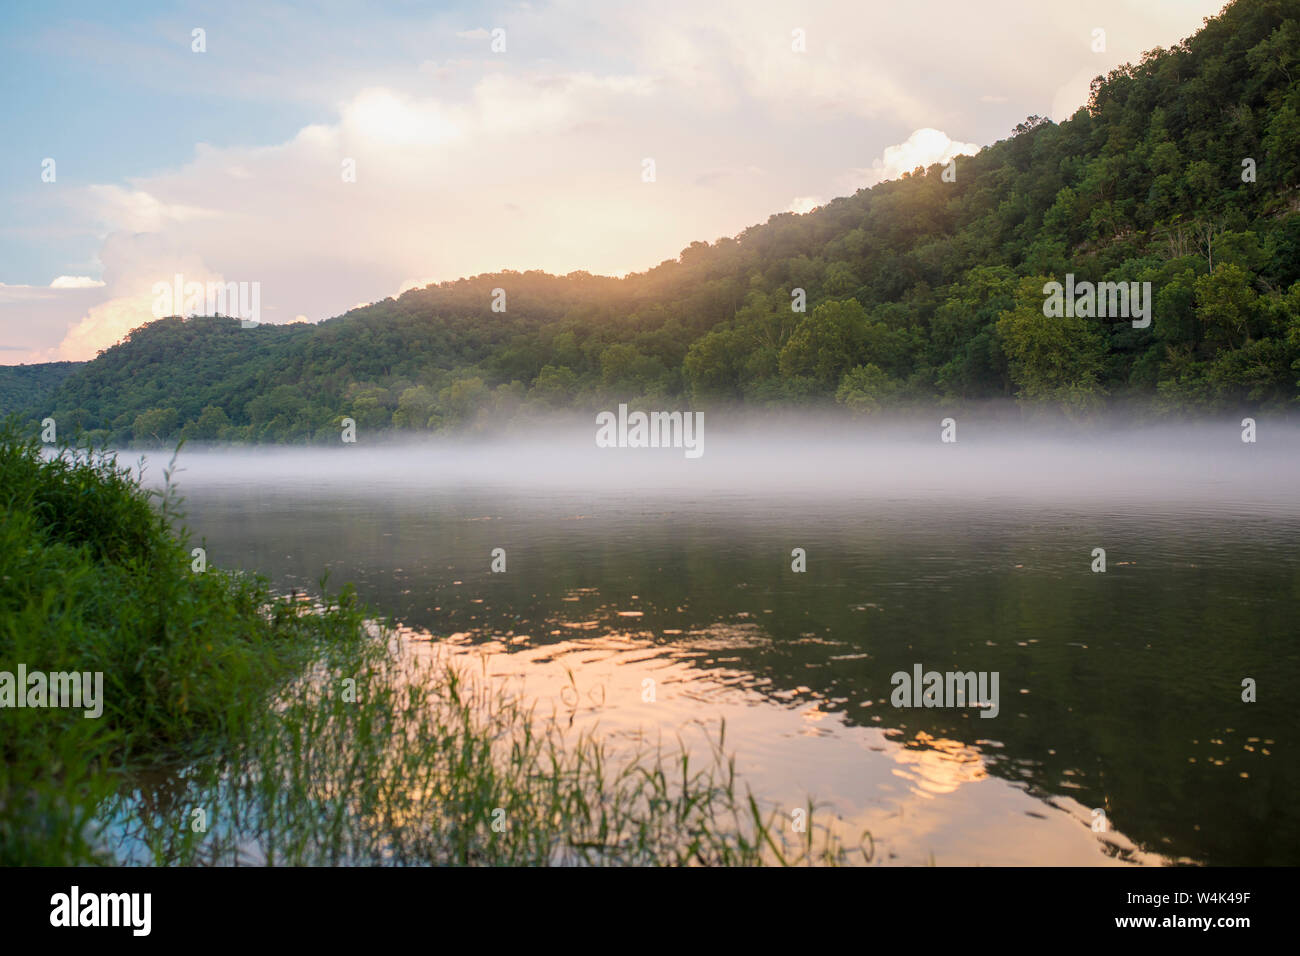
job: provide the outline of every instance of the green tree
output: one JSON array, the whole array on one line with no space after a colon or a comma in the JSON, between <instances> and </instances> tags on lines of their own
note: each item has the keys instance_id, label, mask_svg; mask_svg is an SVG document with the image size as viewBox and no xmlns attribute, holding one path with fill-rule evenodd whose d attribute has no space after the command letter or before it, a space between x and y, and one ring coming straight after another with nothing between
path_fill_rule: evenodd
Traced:
<instances>
[{"instance_id":1,"label":"green tree","mask_svg":"<svg viewBox=\"0 0 1300 956\"><path fill-rule=\"evenodd\" d=\"M393 412L393 423L397 428L421 430L435 426L439 418L436 414L437 398L427 386L420 385L408 388L402 391L399 397L397 409Z\"/></svg>"},{"instance_id":2,"label":"green tree","mask_svg":"<svg viewBox=\"0 0 1300 956\"><path fill-rule=\"evenodd\" d=\"M824 302L799 323L782 350L780 357L780 373L787 378L807 379L818 393L830 393L836 388L845 371L857 363L868 324L866 311L857 300Z\"/></svg>"},{"instance_id":3,"label":"green tree","mask_svg":"<svg viewBox=\"0 0 1300 956\"><path fill-rule=\"evenodd\" d=\"M463 423L470 421L487 401L491 393L481 377L475 377L457 379L439 392L439 403L449 421Z\"/></svg>"},{"instance_id":4,"label":"green tree","mask_svg":"<svg viewBox=\"0 0 1300 956\"><path fill-rule=\"evenodd\" d=\"M1206 331L1206 336L1211 342L1224 343L1231 348L1236 348L1250 340L1250 327L1257 311L1258 296L1253 287L1254 275L1234 263L1228 263L1197 279L1194 286L1197 316Z\"/></svg>"},{"instance_id":5,"label":"green tree","mask_svg":"<svg viewBox=\"0 0 1300 956\"><path fill-rule=\"evenodd\" d=\"M178 410L172 406L166 408L151 408L139 414L133 421L132 432L136 441L160 444L165 443L175 430L179 420Z\"/></svg>"},{"instance_id":6,"label":"green tree","mask_svg":"<svg viewBox=\"0 0 1300 956\"><path fill-rule=\"evenodd\" d=\"M229 418L223 408L213 405L207 405L202 410L198 418L189 429L189 435L200 441L214 441L220 439L225 431L231 424Z\"/></svg>"},{"instance_id":7,"label":"green tree","mask_svg":"<svg viewBox=\"0 0 1300 956\"><path fill-rule=\"evenodd\" d=\"M735 399L741 396L742 374L741 363L743 354L740 339L733 330L715 330L698 339L691 347L684 360L684 369L694 399Z\"/></svg>"},{"instance_id":8,"label":"green tree","mask_svg":"<svg viewBox=\"0 0 1300 956\"><path fill-rule=\"evenodd\" d=\"M869 363L855 368L845 374L836 393L836 401L858 414L868 415L878 412L892 402L900 390L900 384L876 365Z\"/></svg>"},{"instance_id":9,"label":"green tree","mask_svg":"<svg viewBox=\"0 0 1300 956\"><path fill-rule=\"evenodd\" d=\"M1071 411L1095 407L1102 395L1099 376L1103 366L1104 340L1096 325L1097 320L1078 317L1050 317L1043 314L1045 277L1037 276L1020 281L1015 308L1001 314L996 325L1002 348L1008 358L1011 376L1022 398L1032 402L1055 402Z\"/></svg>"},{"instance_id":10,"label":"green tree","mask_svg":"<svg viewBox=\"0 0 1300 956\"><path fill-rule=\"evenodd\" d=\"M529 392L529 401L544 407L559 408L568 405L576 394L578 387L578 376L574 370L566 366L549 365L544 366L534 382Z\"/></svg>"}]
</instances>

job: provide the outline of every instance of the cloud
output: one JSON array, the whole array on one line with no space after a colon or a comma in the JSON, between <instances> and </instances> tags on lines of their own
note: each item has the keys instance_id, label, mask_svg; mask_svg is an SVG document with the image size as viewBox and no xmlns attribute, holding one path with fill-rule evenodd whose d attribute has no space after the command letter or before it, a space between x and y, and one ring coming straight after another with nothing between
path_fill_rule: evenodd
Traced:
<instances>
[{"instance_id":1,"label":"cloud","mask_svg":"<svg viewBox=\"0 0 1300 956\"><path fill-rule=\"evenodd\" d=\"M456 138L462 134L450 111L443 109L434 101L418 102L382 88L365 90L344 107L342 125L369 145L402 146L436 146Z\"/></svg>"},{"instance_id":2,"label":"cloud","mask_svg":"<svg viewBox=\"0 0 1300 956\"><path fill-rule=\"evenodd\" d=\"M643 142L646 113L661 127L675 106L654 101L654 83L644 76L547 70L484 75L462 101L371 86L339 105L336 122L308 125L280 146L220 148L202 144L184 167L133 181L130 187L98 186L82 191L84 216L106 226L121 252L156 236L170 252L112 273L105 272L115 304L84 312L61 342L65 354L83 356L118 339L131 315L149 321L144 299L151 285L181 270L189 280L259 281L266 322L339 314L358 301L373 301L413 276L422 284L507 268L620 273L674 256L693 239L715 231L720 218L735 232L753 220L752 197L742 184L703 192L692 183L697 165L674 141ZM648 149L659 153L659 182L641 182L641 162ZM182 269L168 259L184 252L192 262ZM345 181L343 161L352 160L356 181Z\"/></svg>"},{"instance_id":3,"label":"cloud","mask_svg":"<svg viewBox=\"0 0 1300 956\"><path fill-rule=\"evenodd\" d=\"M6 353L5 364L55 361L63 358L56 344L74 319L105 297L102 283L91 285L70 285L57 279L49 285L7 285L0 282L0 349Z\"/></svg>"},{"instance_id":4,"label":"cloud","mask_svg":"<svg viewBox=\"0 0 1300 956\"><path fill-rule=\"evenodd\" d=\"M87 308L66 329L51 357L60 360L82 361L94 358L98 352L119 342L132 330L155 319L153 285L159 282L172 282L175 274L181 274L186 282L218 281L223 277L209 269L201 259L174 246L163 236L146 234L111 236L100 255L104 264L105 281L98 284L104 288L101 300Z\"/></svg>"},{"instance_id":5,"label":"cloud","mask_svg":"<svg viewBox=\"0 0 1300 956\"><path fill-rule=\"evenodd\" d=\"M102 218L122 230L133 232L158 232L168 225L220 217L220 212L198 206L163 201L143 190L131 190L115 185L91 185L85 188L88 208L96 209Z\"/></svg>"},{"instance_id":6,"label":"cloud","mask_svg":"<svg viewBox=\"0 0 1300 956\"><path fill-rule=\"evenodd\" d=\"M57 276L50 284L50 288L57 289L80 289L101 287L105 285L104 281L82 276Z\"/></svg>"},{"instance_id":7,"label":"cloud","mask_svg":"<svg viewBox=\"0 0 1300 956\"><path fill-rule=\"evenodd\" d=\"M147 295L132 297L119 297L95 306L88 310L81 320L68 329L56 352L58 360L84 361L94 358L98 352L122 340L132 330L152 320L150 309L152 297Z\"/></svg>"},{"instance_id":8,"label":"cloud","mask_svg":"<svg viewBox=\"0 0 1300 956\"><path fill-rule=\"evenodd\" d=\"M931 128L916 129L903 143L886 147L881 157L874 161L870 169L855 169L852 176L859 181L859 187L875 185L883 181L895 179L920 167L926 168L935 163L946 163L958 155L973 155L979 151L979 144L954 141L943 131Z\"/></svg>"},{"instance_id":9,"label":"cloud","mask_svg":"<svg viewBox=\"0 0 1300 956\"><path fill-rule=\"evenodd\" d=\"M802 197L795 197L787 208L787 211L799 214L805 214L824 204L824 200L816 196L804 196Z\"/></svg>"},{"instance_id":10,"label":"cloud","mask_svg":"<svg viewBox=\"0 0 1300 956\"><path fill-rule=\"evenodd\" d=\"M71 26L45 38L52 56L69 56L80 68L129 74L133 82L249 103L272 100L275 123L294 113L283 104L310 103L313 122L241 139L242 125L220 145L196 143L188 161L157 170L154 151L141 144L136 166L149 174L59 192L70 201L60 232L101 242L102 286L0 287L0 344L29 354L88 357L152 315L147 299L151 285L181 271L188 279L260 282L264 322L330 316L393 291L507 268L623 274L674 257L692 241L732 235L784 208L799 212L837 196L964 153L1008 135L1008 117L1081 105L1091 76L1193 31L1220 0L1097 0L1081 10L1019 0L956 5L940 0L894 5L791 5L777 0L667 0L652 6L565 1L503 7L501 24L511 32L510 53L491 56L459 42L488 40L488 28L461 29L454 13L415 16L391 11L363 19L294 15L294 29L267 31L243 16L220 27L232 57L163 54L144 32ZM40 272L81 284L89 254L68 244ZM1106 24L1111 53L1091 54L1087 43L1094 25ZM24 234L54 249L44 218ZM642 182L642 160L655 159L656 182ZM796 28L808 39L803 53L791 43ZM355 162L355 182L342 177L344 160Z\"/></svg>"}]
</instances>

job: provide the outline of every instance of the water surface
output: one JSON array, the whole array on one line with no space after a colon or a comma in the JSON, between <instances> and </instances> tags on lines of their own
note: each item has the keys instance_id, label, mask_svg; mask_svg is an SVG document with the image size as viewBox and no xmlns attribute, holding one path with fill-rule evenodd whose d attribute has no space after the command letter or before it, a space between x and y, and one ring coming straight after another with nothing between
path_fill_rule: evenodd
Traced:
<instances>
[{"instance_id":1,"label":"water surface","mask_svg":"<svg viewBox=\"0 0 1300 956\"><path fill-rule=\"evenodd\" d=\"M1295 694L1300 687L1297 432L1279 427L1251 446L1230 426L1066 436L974 428L944 446L936 428L710 432L700 460L671 449L594 449L590 431L562 430L545 436L404 446L351 445L325 449L185 449L177 479L192 527L215 565L260 570L283 590L354 581L362 598L399 625L409 641L450 643L566 720L597 725L612 737L699 743L723 721L743 779L768 802L793 809L812 797L850 831L870 828L881 864L1300 863ZM1001 712L991 720L968 708L894 708L891 675L913 669L998 672ZM1258 702L1241 701L1244 677L1258 681ZM793 548L806 550L807 572L791 571ZM506 572L489 570L495 548L505 549ZM1092 571L1094 548L1106 549L1106 573ZM1094 831L1095 809L1105 811L1106 829Z\"/></svg>"}]
</instances>

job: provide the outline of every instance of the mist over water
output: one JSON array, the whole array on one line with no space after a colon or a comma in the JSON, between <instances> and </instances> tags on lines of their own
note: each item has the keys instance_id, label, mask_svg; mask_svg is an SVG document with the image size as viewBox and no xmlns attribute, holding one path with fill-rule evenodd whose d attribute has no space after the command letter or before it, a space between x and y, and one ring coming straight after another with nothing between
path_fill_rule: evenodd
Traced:
<instances>
[{"instance_id":1,"label":"mist over water","mask_svg":"<svg viewBox=\"0 0 1300 956\"><path fill-rule=\"evenodd\" d=\"M794 808L814 796L851 827L870 827L883 863L1296 863L1300 838L1295 747L1300 720L1286 699L1300 681L1295 619L1300 593L1300 428L1261 420L1256 443L1243 443L1238 422L1144 428L1039 426L957 417L957 443L941 443L939 419L851 425L814 418L768 424L705 414L702 457L688 460L681 449L595 448L593 420L500 436L310 448L183 448L175 476L191 528L214 565L261 571L283 590L356 582L361 598L400 627L410 645L487 655L484 666L541 705L621 739L694 739L724 718L738 770L766 802ZM988 720L971 708L901 708L891 705L892 675L914 667L1000 673L1000 714ZM157 485L168 455L150 455L145 480ZM1259 702L1241 702L1242 677L1259 681ZM1092 571L1094 548L1106 549L1106 573ZM495 548L506 551L506 572L489 569ZM794 548L806 551L807 571L792 571ZM1109 828L1093 831L1093 809L1104 809ZM643 700L644 680L655 681L656 700Z\"/></svg>"},{"instance_id":2,"label":"mist over water","mask_svg":"<svg viewBox=\"0 0 1300 956\"><path fill-rule=\"evenodd\" d=\"M853 425L815 418L771 425L706 416L701 457L689 460L680 448L597 448L593 424L543 425L538 430L505 436L439 437L402 443L382 440L326 447L246 446L188 446L181 457L181 488L260 481L304 488L322 486L359 492L453 486L542 488L552 490L718 495L729 492L990 500L1153 502L1174 500L1288 512L1300 507L1300 424L1265 424L1262 439L1252 444L1241 441L1241 426L1231 423L1138 428L1018 427L961 419L953 443L941 443L939 421ZM156 478L165 455L150 455Z\"/></svg>"}]
</instances>

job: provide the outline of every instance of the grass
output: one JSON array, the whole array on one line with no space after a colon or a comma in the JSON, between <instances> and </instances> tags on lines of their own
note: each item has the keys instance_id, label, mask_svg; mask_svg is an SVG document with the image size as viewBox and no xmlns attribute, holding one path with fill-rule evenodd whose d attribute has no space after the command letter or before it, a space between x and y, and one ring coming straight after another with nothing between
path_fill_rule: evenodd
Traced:
<instances>
[{"instance_id":1,"label":"grass","mask_svg":"<svg viewBox=\"0 0 1300 956\"><path fill-rule=\"evenodd\" d=\"M276 596L263 578L211 569L196 574L171 483L152 493L108 452L64 445L50 453L12 421L0 426L0 671L103 671L105 708L99 720L60 708L0 709L0 864L78 863L368 865L741 865L851 862L872 857L870 845L847 846L807 808L807 832L792 833L789 817L743 793L724 749L725 727L701 764L682 747L614 747L593 732L571 732L447 655L416 655L360 605L349 588L310 605Z\"/></svg>"}]
</instances>

